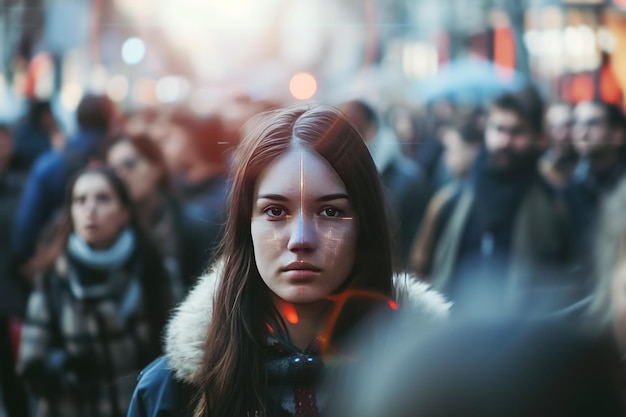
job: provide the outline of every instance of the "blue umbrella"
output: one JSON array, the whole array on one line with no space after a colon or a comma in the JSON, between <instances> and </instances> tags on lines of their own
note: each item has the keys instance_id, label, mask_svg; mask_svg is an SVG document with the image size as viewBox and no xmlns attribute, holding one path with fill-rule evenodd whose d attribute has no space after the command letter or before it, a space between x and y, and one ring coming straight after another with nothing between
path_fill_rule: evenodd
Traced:
<instances>
[{"instance_id":1,"label":"blue umbrella","mask_svg":"<svg viewBox=\"0 0 626 417\"><path fill-rule=\"evenodd\" d=\"M483 103L491 100L502 93L519 89L524 86L524 78L518 72L498 66L492 62L473 58L454 61L442 68L436 76L429 77L417 83L412 90L413 95L420 101L426 103L444 99L467 103Z\"/></svg>"}]
</instances>

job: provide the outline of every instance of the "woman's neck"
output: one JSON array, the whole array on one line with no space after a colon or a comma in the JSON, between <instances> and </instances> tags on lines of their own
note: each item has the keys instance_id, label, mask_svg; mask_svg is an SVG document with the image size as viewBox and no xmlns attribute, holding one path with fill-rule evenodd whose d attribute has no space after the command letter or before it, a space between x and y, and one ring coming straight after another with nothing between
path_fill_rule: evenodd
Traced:
<instances>
[{"instance_id":1,"label":"woman's neck","mask_svg":"<svg viewBox=\"0 0 626 417\"><path fill-rule=\"evenodd\" d=\"M322 331L326 327L333 303L324 300L316 303L294 305L276 297L274 302L281 316L284 320L288 334L292 344L302 350L308 348L315 338L321 335Z\"/></svg>"}]
</instances>

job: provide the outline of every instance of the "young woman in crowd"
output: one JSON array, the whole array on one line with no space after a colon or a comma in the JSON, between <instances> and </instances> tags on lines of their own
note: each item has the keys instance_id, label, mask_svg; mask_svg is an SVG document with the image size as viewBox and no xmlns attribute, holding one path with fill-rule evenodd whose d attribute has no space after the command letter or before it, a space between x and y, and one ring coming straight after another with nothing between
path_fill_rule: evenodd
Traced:
<instances>
[{"instance_id":1,"label":"young woman in crowd","mask_svg":"<svg viewBox=\"0 0 626 417\"><path fill-rule=\"evenodd\" d=\"M254 120L234 156L234 177L228 205L228 216L220 260L183 303L168 326L165 355L141 373L128 416L316 416L323 411L329 394L323 389L322 378L344 358L358 359L346 345L349 336L364 325L378 311L392 312L397 306L411 306L417 322L441 319L447 315L447 305L440 296L408 276L393 280L390 241L382 191L375 166L363 141L353 127L338 110L323 105L309 108L289 108L264 114Z\"/></svg>"},{"instance_id":2,"label":"young woman in crowd","mask_svg":"<svg viewBox=\"0 0 626 417\"><path fill-rule=\"evenodd\" d=\"M21 342L18 368L28 387L37 400L37 416L123 416L127 409L135 383L134 373L159 354L161 331L171 304L170 289L157 251L141 233L132 202L121 180L107 167L88 167L78 172L69 184L65 200L63 221L49 250L52 263L40 279L30 297Z\"/></svg>"},{"instance_id":3,"label":"young woman in crowd","mask_svg":"<svg viewBox=\"0 0 626 417\"><path fill-rule=\"evenodd\" d=\"M170 277L175 302L180 301L194 282L201 274L208 261L207 253L211 244L210 232L205 223L186 215L178 200L173 195L170 188L168 171L161 150L147 135L122 135L114 140L107 152L107 162L125 183L129 191L131 198L136 206L139 219L147 233L160 250Z\"/></svg>"}]
</instances>

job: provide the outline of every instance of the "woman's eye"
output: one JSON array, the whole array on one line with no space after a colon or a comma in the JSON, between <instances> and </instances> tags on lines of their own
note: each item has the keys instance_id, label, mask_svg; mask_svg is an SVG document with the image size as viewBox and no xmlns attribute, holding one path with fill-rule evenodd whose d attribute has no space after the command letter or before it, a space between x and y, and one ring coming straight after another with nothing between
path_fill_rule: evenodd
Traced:
<instances>
[{"instance_id":1,"label":"woman's eye","mask_svg":"<svg viewBox=\"0 0 626 417\"><path fill-rule=\"evenodd\" d=\"M285 210L279 207L270 207L265 210L265 214L272 218L279 218L284 216L285 214Z\"/></svg>"},{"instance_id":2,"label":"woman's eye","mask_svg":"<svg viewBox=\"0 0 626 417\"><path fill-rule=\"evenodd\" d=\"M105 203L111 201L111 196L110 196L106 194L99 194L98 196L97 194L96 200L101 203Z\"/></svg>"},{"instance_id":3,"label":"woman's eye","mask_svg":"<svg viewBox=\"0 0 626 417\"><path fill-rule=\"evenodd\" d=\"M332 207L326 207L328 208L324 208L321 212L321 215L325 217L339 217L341 216L341 212L339 209Z\"/></svg>"}]
</instances>

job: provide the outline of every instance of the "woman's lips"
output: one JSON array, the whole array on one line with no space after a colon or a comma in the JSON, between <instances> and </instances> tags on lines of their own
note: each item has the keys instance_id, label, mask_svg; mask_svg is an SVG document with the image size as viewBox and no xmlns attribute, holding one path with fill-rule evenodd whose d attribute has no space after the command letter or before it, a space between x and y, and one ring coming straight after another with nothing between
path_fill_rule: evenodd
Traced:
<instances>
[{"instance_id":1,"label":"woman's lips","mask_svg":"<svg viewBox=\"0 0 626 417\"><path fill-rule=\"evenodd\" d=\"M290 278L295 279L310 279L320 274L321 269L317 267L310 263L297 261L290 264L283 268L282 271L285 274Z\"/></svg>"},{"instance_id":2,"label":"woman's lips","mask_svg":"<svg viewBox=\"0 0 626 417\"><path fill-rule=\"evenodd\" d=\"M296 271L303 270L307 271L320 272L321 268L314 266L314 265L307 262L301 261L297 261L291 263L282 269L286 272L289 271Z\"/></svg>"}]
</instances>

